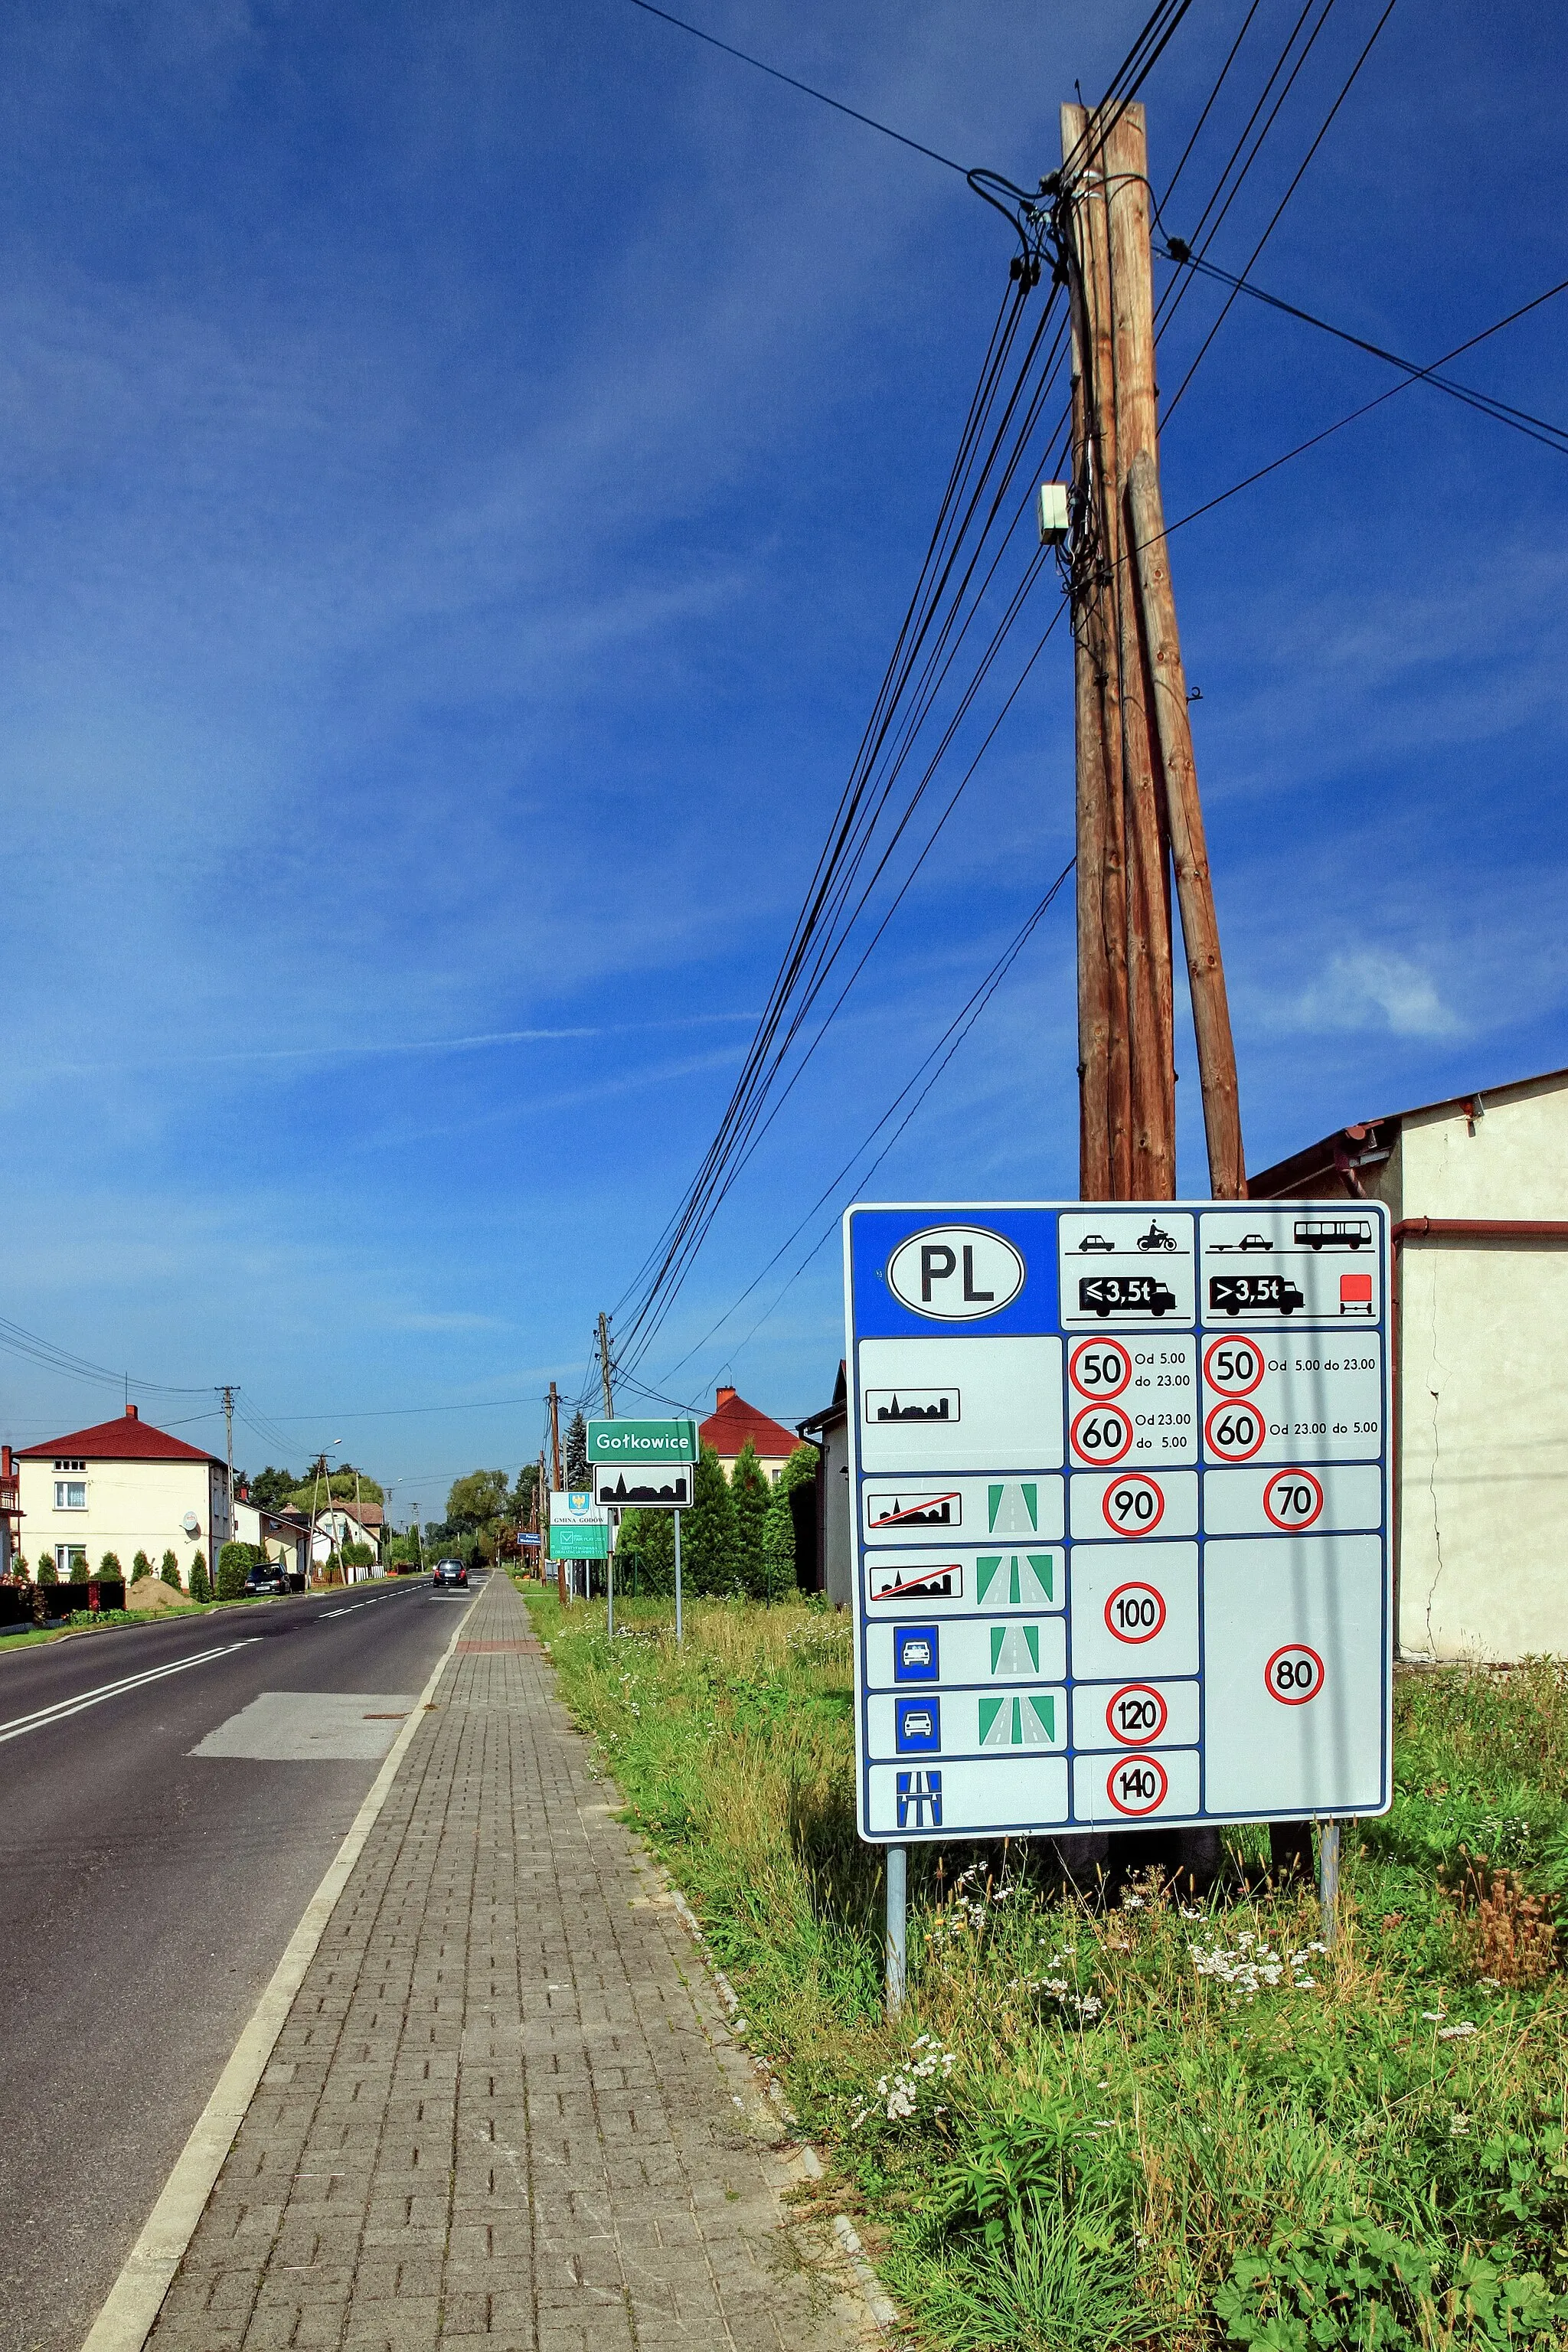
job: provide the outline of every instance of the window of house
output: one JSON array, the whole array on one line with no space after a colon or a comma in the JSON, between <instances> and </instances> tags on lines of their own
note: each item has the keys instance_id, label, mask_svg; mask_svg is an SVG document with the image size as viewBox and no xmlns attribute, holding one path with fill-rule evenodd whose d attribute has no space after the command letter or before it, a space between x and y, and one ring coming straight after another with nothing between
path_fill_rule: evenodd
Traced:
<instances>
[{"instance_id":1,"label":"window of house","mask_svg":"<svg viewBox=\"0 0 1568 2352\"><path fill-rule=\"evenodd\" d=\"M86 1470L85 1459L59 1458L54 1461L53 1467L56 1472L82 1472Z\"/></svg>"},{"instance_id":2,"label":"window of house","mask_svg":"<svg viewBox=\"0 0 1568 2352\"><path fill-rule=\"evenodd\" d=\"M58 1573L67 1581L81 1580L87 1574L87 1555L85 1547L67 1544L56 1545L56 1563Z\"/></svg>"},{"instance_id":3,"label":"window of house","mask_svg":"<svg viewBox=\"0 0 1568 2352\"><path fill-rule=\"evenodd\" d=\"M86 1479L57 1479L55 1483L55 1509L59 1510L86 1510L88 1507Z\"/></svg>"}]
</instances>

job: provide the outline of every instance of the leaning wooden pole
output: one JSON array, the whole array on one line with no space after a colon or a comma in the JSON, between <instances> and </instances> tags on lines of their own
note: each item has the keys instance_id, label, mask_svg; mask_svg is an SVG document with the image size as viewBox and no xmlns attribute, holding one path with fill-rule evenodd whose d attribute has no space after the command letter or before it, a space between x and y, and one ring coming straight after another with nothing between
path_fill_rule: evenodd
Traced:
<instances>
[{"instance_id":1,"label":"leaning wooden pole","mask_svg":"<svg viewBox=\"0 0 1568 2352\"><path fill-rule=\"evenodd\" d=\"M1130 467L1128 486L1131 555L1152 688L1154 719L1187 965L1213 1194L1216 1198L1245 1198L1246 1181L1235 1052L1190 728L1189 712L1157 467L1152 453L1142 452Z\"/></svg>"},{"instance_id":2,"label":"leaning wooden pole","mask_svg":"<svg viewBox=\"0 0 1568 2352\"><path fill-rule=\"evenodd\" d=\"M1172 947L1165 882L1166 849L1156 777L1148 679L1128 546L1131 535L1125 489L1132 465L1157 450L1149 194L1143 108L1129 103L1110 112L1100 150L1109 233L1109 286L1117 465L1115 609L1121 692L1121 761L1126 850L1127 973L1131 1127L1131 1192L1134 1198L1173 1198L1176 1188Z\"/></svg>"}]
</instances>

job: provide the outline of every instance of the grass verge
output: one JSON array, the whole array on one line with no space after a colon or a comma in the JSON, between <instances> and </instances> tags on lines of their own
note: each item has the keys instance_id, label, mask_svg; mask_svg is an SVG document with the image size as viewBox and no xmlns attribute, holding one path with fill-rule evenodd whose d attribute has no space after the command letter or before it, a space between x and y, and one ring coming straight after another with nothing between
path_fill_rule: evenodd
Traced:
<instances>
[{"instance_id":1,"label":"grass verge","mask_svg":"<svg viewBox=\"0 0 1568 2352\"><path fill-rule=\"evenodd\" d=\"M1347 1826L1342 1934L1326 1955L1312 1891L1268 1885L1260 1834L1235 1832L1215 1896L1185 1904L1152 1876L1101 1902L1064 1894L1029 1845L921 1847L911 1853L911 1999L896 2024L882 2014L879 1864L854 1832L849 1622L805 1604L693 1602L678 1653L664 1602L619 1607L613 1645L599 1605L561 1612L552 1592L523 1589L574 1717L594 1735L639 1828L673 1869L744 2004L747 2038L780 2074L808 2133L826 2149L885 2277L925 2341L966 2352L1256 2344L1281 2352L1365 2347L1568 2345L1568 2008L1554 1917L1568 1870L1568 1686L1545 1662L1507 1677L1455 1672L1398 1685L1397 1801L1386 1822Z\"/></svg>"}]
</instances>

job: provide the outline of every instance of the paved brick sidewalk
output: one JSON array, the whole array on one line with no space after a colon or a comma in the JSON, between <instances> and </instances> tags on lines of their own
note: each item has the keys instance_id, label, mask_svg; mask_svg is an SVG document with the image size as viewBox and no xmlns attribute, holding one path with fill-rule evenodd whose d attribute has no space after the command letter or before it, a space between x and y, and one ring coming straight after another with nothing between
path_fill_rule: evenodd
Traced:
<instances>
[{"instance_id":1,"label":"paved brick sidewalk","mask_svg":"<svg viewBox=\"0 0 1568 2352\"><path fill-rule=\"evenodd\" d=\"M605 1783L589 1778L586 1744L570 1730L517 1594L499 1575L489 1580L325 1934L152 2336L149 2352L260 2352L260 2347L487 2346L493 2352L619 2352L622 2347L838 2352L866 2337L863 2307L802 2256L779 2200L795 2173L746 2060L730 2042L705 1970L635 1840L612 1819Z\"/></svg>"}]
</instances>

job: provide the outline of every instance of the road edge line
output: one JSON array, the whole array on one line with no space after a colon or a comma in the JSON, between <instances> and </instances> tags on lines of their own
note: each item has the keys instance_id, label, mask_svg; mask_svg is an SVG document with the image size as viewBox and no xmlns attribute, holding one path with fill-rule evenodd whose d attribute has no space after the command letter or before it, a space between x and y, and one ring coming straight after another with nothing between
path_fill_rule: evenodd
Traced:
<instances>
[{"instance_id":1,"label":"road edge line","mask_svg":"<svg viewBox=\"0 0 1568 2352\"><path fill-rule=\"evenodd\" d=\"M479 1598L468 1604L303 1915L148 2218L82 2346L81 2352L142 2352L243 2121L321 1938L390 1791L404 1758Z\"/></svg>"}]
</instances>

